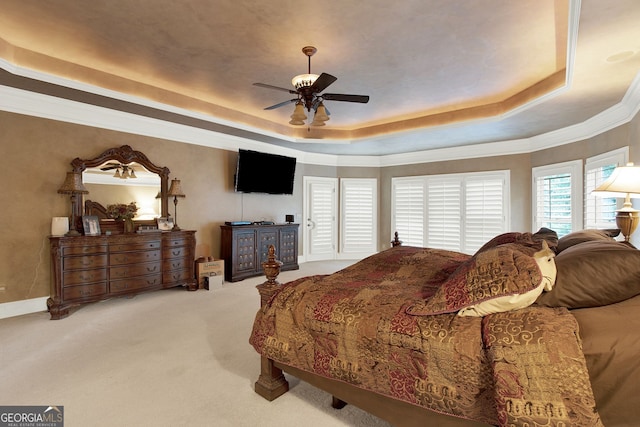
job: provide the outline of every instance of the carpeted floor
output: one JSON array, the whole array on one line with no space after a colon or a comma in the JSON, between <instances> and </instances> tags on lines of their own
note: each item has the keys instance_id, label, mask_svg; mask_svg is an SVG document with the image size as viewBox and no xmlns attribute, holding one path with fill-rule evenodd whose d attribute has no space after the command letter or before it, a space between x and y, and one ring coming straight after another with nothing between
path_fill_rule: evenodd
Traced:
<instances>
[{"instance_id":1,"label":"carpeted floor","mask_svg":"<svg viewBox=\"0 0 640 427\"><path fill-rule=\"evenodd\" d=\"M48 313L44 312L0 320L0 405L64 405L65 427L88 426L349 426L383 427L389 424L350 405L338 411L330 407L331 396L289 376L291 390L273 402L266 401L252 390L259 373L259 356L247 342L254 316L259 306L259 295L254 286L264 281L264 276L233 283L225 283L221 289L188 292L181 288L148 293L131 298L120 298L83 306L64 319L51 322ZM300 270L281 273L279 280L285 282L301 276L333 272L351 263L336 261L303 263Z\"/></svg>"}]
</instances>

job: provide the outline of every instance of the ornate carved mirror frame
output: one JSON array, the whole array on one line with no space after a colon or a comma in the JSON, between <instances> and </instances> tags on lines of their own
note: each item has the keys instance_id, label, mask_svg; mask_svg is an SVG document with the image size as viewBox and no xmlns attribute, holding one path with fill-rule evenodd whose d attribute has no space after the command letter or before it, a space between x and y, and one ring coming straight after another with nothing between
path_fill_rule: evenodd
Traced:
<instances>
[{"instance_id":1,"label":"ornate carved mirror frame","mask_svg":"<svg viewBox=\"0 0 640 427\"><path fill-rule=\"evenodd\" d=\"M135 151L129 145L124 145L120 147L108 149L95 158L91 159L84 159L76 158L71 162L72 170L82 176L82 172L88 168L98 167L108 161L113 160L125 164L135 162L143 166L149 171L160 176L161 215L164 217L168 216L168 198L167 196L170 170L166 167L159 167L149 160L146 155L139 151ZM77 218L80 218L83 214L83 198L77 197L73 208Z\"/></svg>"}]
</instances>

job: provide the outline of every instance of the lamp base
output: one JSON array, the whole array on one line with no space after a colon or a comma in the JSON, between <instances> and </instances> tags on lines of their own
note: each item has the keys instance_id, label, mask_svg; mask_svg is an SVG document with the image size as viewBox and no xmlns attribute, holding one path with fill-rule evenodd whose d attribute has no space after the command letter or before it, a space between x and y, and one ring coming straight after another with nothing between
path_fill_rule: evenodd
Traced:
<instances>
[{"instance_id":1,"label":"lamp base","mask_svg":"<svg viewBox=\"0 0 640 427\"><path fill-rule=\"evenodd\" d=\"M640 221L639 211L632 208L623 208L623 209L616 211L616 225L621 231L626 241L628 242L631 235L636 229Z\"/></svg>"}]
</instances>

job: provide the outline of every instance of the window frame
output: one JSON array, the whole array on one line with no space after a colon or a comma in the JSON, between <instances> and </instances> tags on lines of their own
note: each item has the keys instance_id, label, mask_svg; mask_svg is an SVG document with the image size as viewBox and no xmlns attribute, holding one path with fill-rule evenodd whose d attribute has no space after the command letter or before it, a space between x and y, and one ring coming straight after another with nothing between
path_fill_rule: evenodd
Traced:
<instances>
[{"instance_id":1,"label":"window frame","mask_svg":"<svg viewBox=\"0 0 640 427\"><path fill-rule=\"evenodd\" d=\"M532 168L531 182L532 200L532 230L537 230L544 225L544 221L539 221L537 213L539 204L537 187L538 179L558 175L569 174L571 178L571 191L570 189L571 201L570 205L571 213L571 231L582 229L583 223L583 174L583 160L574 160L571 161L536 167Z\"/></svg>"},{"instance_id":2,"label":"window frame","mask_svg":"<svg viewBox=\"0 0 640 427\"><path fill-rule=\"evenodd\" d=\"M617 228L615 218L608 222L601 218L598 212L602 212L606 200L612 197L603 197L595 195L591 193L593 189L590 189L589 177L592 170L598 169L607 166L615 165L616 167L626 165L629 158L629 147L628 146L587 158L585 162L584 185L584 228ZM616 209L620 208L622 204L621 198L616 198ZM595 181L594 188L601 184L605 179ZM592 215L596 219L592 222L590 218ZM595 208L596 212L592 214L590 211Z\"/></svg>"},{"instance_id":3,"label":"window frame","mask_svg":"<svg viewBox=\"0 0 640 427\"><path fill-rule=\"evenodd\" d=\"M448 174L442 174L406 177L393 177L391 188L392 193L391 198L392 203L391 210L391 233L398 231L403 244L433 247L439 247L430 240L429 213L434 207L429 205L430 195L430 184L441 182L457 183L460 187L459 198L459 209L457 213L459 217L459 240L457 246L447 244L445 249L469 253L475 252L475 247L470 247L465 237L469 230L466 220L466 211L468 202L467 195L468 184L472 181L501 179L502 183L501 201L502 205L501 232L507 232L510 228L510 214L511 210L510 199L510 170L500 170L496 171L490 171ZM422 187L422 242L414 242L401 232L397 224L397 186L405 183L414 184L416 188ZM457 215L454 213L446 215Z\"/></svg>"}]
</instances>

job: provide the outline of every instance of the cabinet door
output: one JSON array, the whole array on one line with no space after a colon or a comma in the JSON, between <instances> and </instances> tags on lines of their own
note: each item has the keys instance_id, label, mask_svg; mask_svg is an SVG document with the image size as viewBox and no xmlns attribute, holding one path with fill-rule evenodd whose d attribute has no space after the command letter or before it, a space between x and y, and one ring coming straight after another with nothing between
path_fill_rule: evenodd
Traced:
<instances>
[{"instance_id":1,"label":"cabinet door","mask_svg":"<svg viewBox=\"0 0 640 427\"><path fill-rule=\"evenodd\" d=\"M256 234L254 229L247 230L234 230L233 245L234 245L233 252L237 256L232 260L234 269L233 274L234 276L239 273L252 272L256 271L258 264L257 259Z\"/></svg>"},{"instance_id":2,"label":"cabinet door","mask_svg":"<svg viewBox=\"0 0 640 427\"><path fill-rule=\"evenodd\" d=\"M263 262L267 261L268 255L268 249L270 245L274 245L276 252L279 250L279 243L278 228L268 228L266 229L258 229L258 244L259 262L257 266L258 271L261 271ZM278 253L276 253L276 257L280 257Z\"/></svg>"},{"instance_id":3,"label":"cabinet door","mask_svg":"<svg viewBox=\"0 0 640 427\"><path fill-rule=\"evenodd\" d=\"M279 258L285 265L292 265L297 264L298 250L297 239L297 227L295 228L282 228L280 233Z\"/></svg>"}]
</instances>

